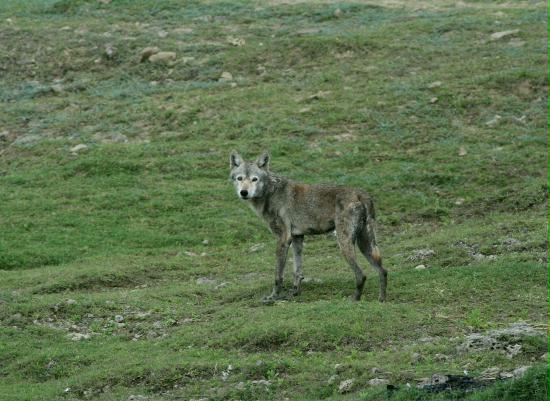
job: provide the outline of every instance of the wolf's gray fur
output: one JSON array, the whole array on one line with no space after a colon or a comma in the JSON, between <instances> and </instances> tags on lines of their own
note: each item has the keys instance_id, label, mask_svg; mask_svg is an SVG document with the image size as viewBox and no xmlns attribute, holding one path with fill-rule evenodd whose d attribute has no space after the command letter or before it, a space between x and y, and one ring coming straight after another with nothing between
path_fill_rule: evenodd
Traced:
<instances>
[{"instance_id":1,"label":"wolf's gray fur","mask_svg":"<svg viewBox=\"0 0 550 401\"><path fill-rule=\"evenodd\" d=\"M256 213L266 221L271 231L278 236L276 251L277 260L275 282L272 293L263 299L266 303L280 298L283 285L283 274L289 246L292 245L294 256L294 280L291 295L298 295L300 291L300 284L303 278L301 257L304 235L322 234L336 230L338 242L343 255L355 274L356 283L355 300L360 300L366 277L356 260L355 251L355 244L373 267L378 271L380 283L379 301L383 302L386 298L387 272L382 266L381 256L377 246L374 228L375 218L373 202L367 193L360 189L331 185L312 185L296 183L269 171L269 155L265 152L253 163L246 162L237 152L233 151L230 157L230 177L234 184L238 196L249 204Z\"/></svg>"}]
</instances>

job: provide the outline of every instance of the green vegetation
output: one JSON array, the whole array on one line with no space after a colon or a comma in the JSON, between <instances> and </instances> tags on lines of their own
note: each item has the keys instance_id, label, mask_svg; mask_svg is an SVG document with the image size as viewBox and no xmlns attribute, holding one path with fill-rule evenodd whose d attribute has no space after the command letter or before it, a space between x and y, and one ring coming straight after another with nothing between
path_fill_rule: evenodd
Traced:
<instances>
[{"instance_id":1,"label":"green vegetation","mask_svg":"<svg viewBox=\"0 0 550 401\"><path fill-rule=\"evenodd\" d=\"M0 400L351 400L548 400L548 364L539 358L548 351L548 135L548 10L546 2L442 1L320 2L143 0L28 0L0 1ZM272 154L272 169L297 181L338 183L367 189L376 201L380 249L390 273L387 304L377 303L378 276L363 262L369 276L363 301L350 303L354 280L331 236L305 237L304 272L309 279L300 298L263 306L259 299L270 291L274 273L274 238L250 209L237 199L228 180L230 150L235 148L251 159L267 148ZM435 373L477 376L492 366L508 372L525 365L533 366L523 377L468 391L430 393L415 388L417 381ZM457 348L468 334L506 327L521 320L543 333L521 340L521 351L511 358L501 349L462 353ZM140 61L142 49L154 46L177 55L169 61ZM368 386L372 378L387 379L396 390ZM340 381L355 379L349 394L338 394ZM512 31L495 40L493 33Z\"/></svg>"}]
</instances>

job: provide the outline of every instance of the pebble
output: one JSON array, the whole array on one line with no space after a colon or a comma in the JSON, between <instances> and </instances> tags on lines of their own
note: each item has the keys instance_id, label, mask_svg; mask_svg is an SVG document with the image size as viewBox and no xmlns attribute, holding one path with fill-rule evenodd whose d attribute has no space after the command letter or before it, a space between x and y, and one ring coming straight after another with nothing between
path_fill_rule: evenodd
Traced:
<instances>
[{"instance_id":1,"label":"pebble","mask_svg":"<svg viewBox=\"0 0 550 401\"><path fill-rule=\"evenodd\" d=\"M176 59L176 53L174 52L158 52L158 53L151 55L148 59L149 61L154 63L172 61Z\"/></svg>"},{"instance_id":2,"label":"pebble","mask_svg":"<svg viewBox=\"0 0 550 401\"><path fill-rule=\"evenodd\" d=\"M124 317L121 315L116 315L114 318L115 322L120 323L122 323L124 321Z\"/></svg>"},{"instance_id":3,"label":"pebble","mask_svg":"<svg viewBox=\"0 0 550 401\"><path fill-rule=\"evenodd\" d=\"M415 270L423 270L427 268L428 267L423 264L419 264L421 265L417 265L415 268Z\"/></svg>"},{"instance_id":4,"label":"pebble","mask_svg":"<svg viewBox=\"0 0 550 401\"><path fill-rule=\"evenodd\" d=\"M389 381L385 379L379 378L375 378L368 381L369 386L380 386L389 384Z\"/></svg>"},{"instance_id":5,"label":"pebble","mask_svg":"<svg viewBox=\"0 0 550 401\"><path fill-rule=\"evenodd\" d=\"M341 382L340 383L338 389L339 393L346 393L352 390L355 380L353 379L348 379Z\"/></svg>"},{"instance_id":6,"label":"pebble","mask_svg":"<svg viewBox=\"0 0 550 401\"><path fill-rule=\"evenodd\" d=\"M88 149L88 146L84 144L78 144L70 149L70 150L72 153L76 153L80 151Z\"/></svg>"}]
</instances>

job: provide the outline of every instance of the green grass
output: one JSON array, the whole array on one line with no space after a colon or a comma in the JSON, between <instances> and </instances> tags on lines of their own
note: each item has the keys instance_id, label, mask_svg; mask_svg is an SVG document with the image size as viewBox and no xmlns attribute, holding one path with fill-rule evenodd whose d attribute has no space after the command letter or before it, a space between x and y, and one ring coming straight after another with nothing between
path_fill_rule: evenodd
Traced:
<instances>
[{"instance_id":1,"label":"green grass","mask_svg":"<svg viewBox=\"0 0 550 401\"><path fill-rule=\"evenodd\" d=\"M549 366L539 358L548 351L548 10L544 2L468 1L458 7L452 2L271 2L155 1L29 0L20 2L0 1L0 388L0 400L127 400L140 394L150 400L206 399L211 400L547 400ZM306 237L303 271L309 279L300 298L266 307L260 301L272 284L275 264L274 239L262 222L236 197L227 177L231 148L253 159L266 148L272 155L272 169L297 181L337 183L367 189L376 201L380 248L389 271L388 303L377 303L378 279L363 261L368 277L364 299L358 304L349 302L354 280L332 236ZM494 365L507 372L524 365L533 366L522 379L504 381L472 392L428 393L415 389L416 381L434 373L478 375ZM502 327L522 320L540 329L542 335L522 340L522 352L512 358L497 350L463 354L456 349L466 335ZM176 61L166 63L139 62L141 50L149 45L177 53ZM368 387L369 379L386 377L397 390ZM350 394L338 395L338 383L352 377L356 382ZM428 248L436 253L425 260L414 259L415 251ZM493 41L491 33L516 29L518 33ZM69 333L90 334L88 340L72 341ZM70 149L80 143L89 147L74 154ZM230 83L219 79L224 71L233 75ZM214 280L213 284L198 284L203 277ZM413 352L423 356L413 365ZM229 43L244 38L241 47Z\"/></svg>"}]
</instances>

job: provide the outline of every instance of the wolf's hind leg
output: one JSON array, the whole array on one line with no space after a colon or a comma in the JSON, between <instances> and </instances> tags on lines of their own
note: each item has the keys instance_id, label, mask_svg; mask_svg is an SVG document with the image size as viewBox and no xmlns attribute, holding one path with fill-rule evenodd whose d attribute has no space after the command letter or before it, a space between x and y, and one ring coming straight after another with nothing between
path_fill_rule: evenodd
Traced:
<instances>
[{"instance_id":1,"label":"wolf's hind leg","mask_svg":"<svg viewBox=\"0 0 550 401\"><path fill-rule=\"evenodd\" d=\"M354 296L355 301L360 301L366 278L365 274L357 263L355 252L355 244L358 234L362 227L362 222L364 222L364 216L365 210L362 203L350 203L347 207L337 211L336 220L336 231L339 245L343 255L355 274L356 282L356 290Z\"/></svg>"},{"instance_id":2,"label":"wolf's hind leg","mask_svg":"<svg viewBox=\"0 0 550 401\"><path fill-rule=\"evenodd\" d=\"M365 257L372 266L372 267L378 271L380 284L379 295L379 301L383 303L386 299L387 276L388 274L387 270L382 267L382 260L379 249L376 243L376 238L374 228L374 220L368 216L365 226L361 230L357 243L360 250Z\"/></svg>"}]
</instances>

